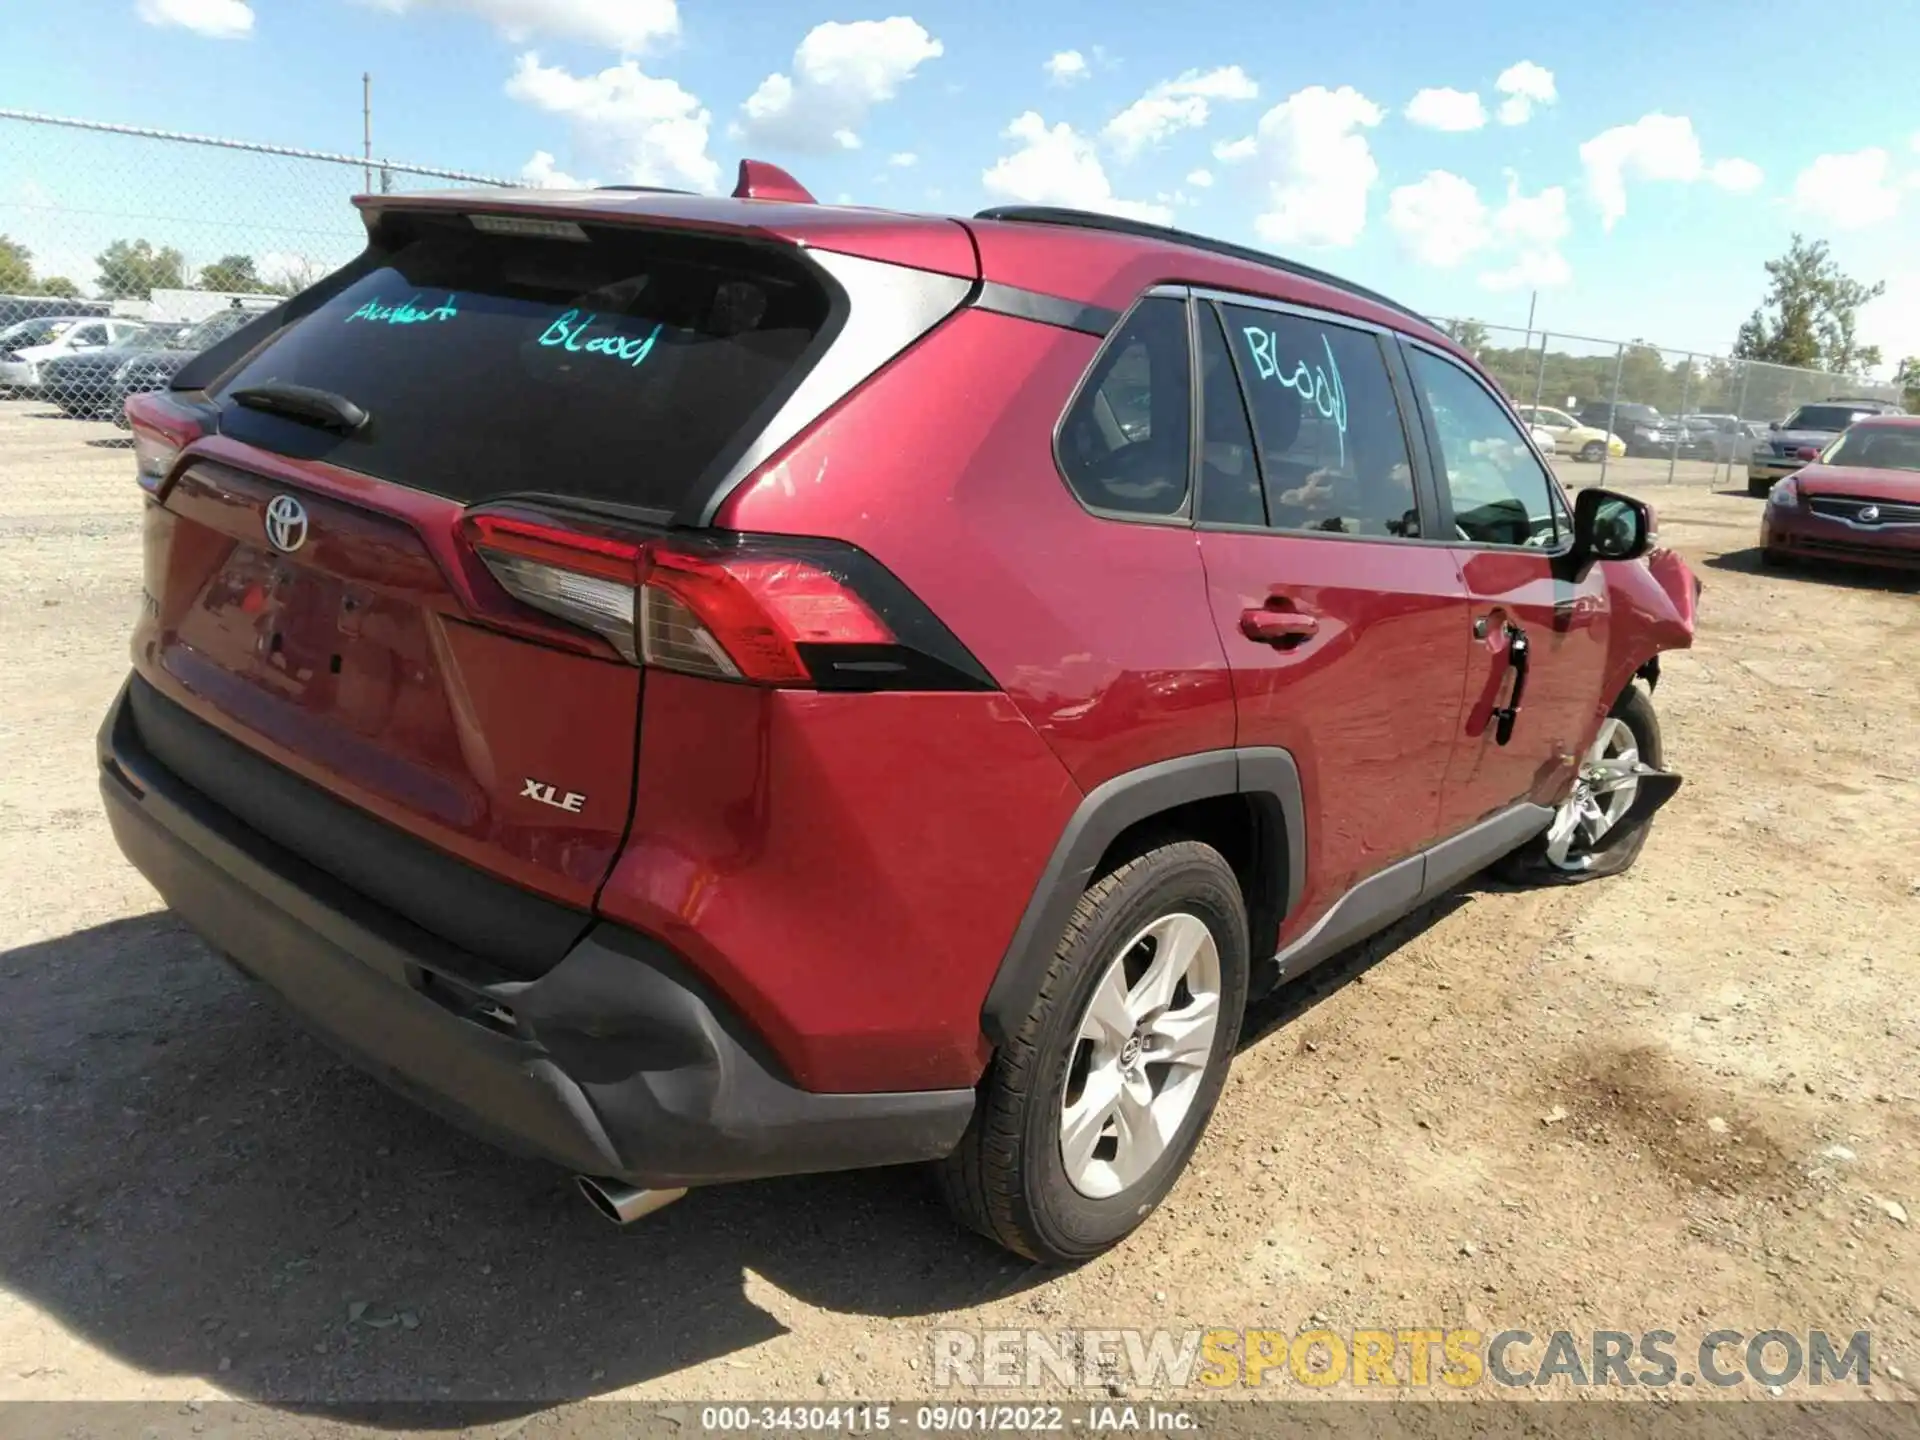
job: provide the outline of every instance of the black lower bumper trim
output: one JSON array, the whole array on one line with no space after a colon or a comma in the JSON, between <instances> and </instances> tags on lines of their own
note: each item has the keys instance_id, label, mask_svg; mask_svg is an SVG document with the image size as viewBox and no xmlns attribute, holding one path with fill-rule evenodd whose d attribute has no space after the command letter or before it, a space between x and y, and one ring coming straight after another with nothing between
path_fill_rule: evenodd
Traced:
<instances>
[{"instance_id":1,"label":"black lower bumper trim","mask_svg":"<svg viewBox=\"0 0 1920 1440\"><path fill-rule=\"evenodd\" d=\"M480 985L444 944L253 831L155 762L142 745L123 690L100 730L101 790L110 823L122 851L191 927L362 1067L437 1112L492 1141L586 1173L661 1188L930 1160L954 1149L973 1111L972 1090L821 1095L787 1080L746 1027L665 946L624 928L599 923L555 966L538 980Z\"/></svg>"}]
</instances>

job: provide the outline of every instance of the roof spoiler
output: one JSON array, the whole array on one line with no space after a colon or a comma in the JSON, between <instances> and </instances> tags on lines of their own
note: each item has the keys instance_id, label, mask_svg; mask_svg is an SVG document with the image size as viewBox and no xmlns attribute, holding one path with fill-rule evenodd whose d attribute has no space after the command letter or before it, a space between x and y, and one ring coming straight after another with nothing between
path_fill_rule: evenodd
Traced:
<instances>
[{"instance_id":1,"label":"roof spoiler","mask_svg":"<svg viewBox=\"0 0 1920 1440\"><path fill-rule=\"evenodd\" d=\"M737 182L732 194L733 198L778 201L807 204L817 203L814 196L784 169L763 161L744 158L739 165Z\"/></svg>"}]
</instances>

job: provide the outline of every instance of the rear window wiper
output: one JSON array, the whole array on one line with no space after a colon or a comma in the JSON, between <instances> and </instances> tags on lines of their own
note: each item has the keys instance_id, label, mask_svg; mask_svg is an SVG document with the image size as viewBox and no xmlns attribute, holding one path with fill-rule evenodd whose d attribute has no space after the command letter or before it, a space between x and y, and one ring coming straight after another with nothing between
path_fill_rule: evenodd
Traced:
<instances>
[{"instance_id":1,"label":"rear window wiper","mask_svg":"<svg viewBox=\"0 0 1920 1440\"><path fill-rule=\"evenodd\" d=\"M371 418L366 410L345 397L329 391L282 382L269 382L229 392L233 402L246 408L278 415L342 434L351 434L363 428Z\"/></svg>"}]
</instances>

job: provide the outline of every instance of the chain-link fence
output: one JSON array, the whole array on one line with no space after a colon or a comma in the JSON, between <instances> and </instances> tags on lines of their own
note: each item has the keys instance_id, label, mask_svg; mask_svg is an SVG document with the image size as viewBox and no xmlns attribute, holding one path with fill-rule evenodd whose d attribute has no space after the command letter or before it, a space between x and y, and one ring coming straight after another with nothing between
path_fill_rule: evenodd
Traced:
<instances>
[{"instance_id":1,"label":"chain-link fence","mask_svg":"<svg viewBox=\"0 0 1920 1440\"><path fill-rule=\"evenodd\" d=\"M1840 398L1900 403L1901 390L1866 378L1663 348L1644 341L1615 341L1515 329L1465 319L1436 321L1479 360L1544 440L1551 436L1562 476L1577 483L1598 482L1610 474L1629 480L1707 484L1742 481L1748 454L1769 445L1770 425L1788 420L1799 406ZM1597 466L1595 472L1568 471L1567 459Z\"/></svg>"},{"instance_id":2,"label":"chain-link fence","mask_svg":"<svg viewBox=\"0 0 1920 1440\"><path fill-rule=\"evenodd\" d=\"M349 201L357 193L508 183L452 170L0 110L0 465L31 463L49 477L100 465L128 392L161 387L186 359L256 311L339 266L359 251L365 234ZM1799 404L1843 396L1897 400L1897 391L1859 379L1663 349L1642 341L1593 340L1455 320L1440 322L1475 354L1542 434L1552 434L1562 475L1578 483L1612 474L1629 479L1709 483L1743 468L1747 455Z\"/></svg>"},{"instance_id":3,"label":"chain-link fence","mask_svg":"<svg viewBox=\"0 0 1920 1440\"><path fill-rule=\"evenodd\" d=\"M117 429L127 394L162 387L186 360L258 312L340 266L361 250L366 236L350 198L358 193L501 184L492 177L380 159L335 155L0 110L0 466L27 465L47 480L126 468Z\"/></svg>"}]
</instances>

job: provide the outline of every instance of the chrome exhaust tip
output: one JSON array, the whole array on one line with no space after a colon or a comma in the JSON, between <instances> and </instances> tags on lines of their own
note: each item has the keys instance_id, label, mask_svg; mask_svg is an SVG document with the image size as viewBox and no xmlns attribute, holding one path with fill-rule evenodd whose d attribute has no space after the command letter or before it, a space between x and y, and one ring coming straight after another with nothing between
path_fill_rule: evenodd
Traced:
<instances>
[{"instance_id":1,"label":"chrome exhaust tip","mask_svg":"<svg viewBox=\"0 0 1920 1440\"><path fill-rule=\"evenodd\" d=\"M670 1189L650 1189L635 1187L621 1181L581 1175L575 1177L576 1186L587 1202L599 1213L617 1225L630 1224L652 1214L683 1197L687 1193L685 1187Z\"/></svg>"}]
</instances>

